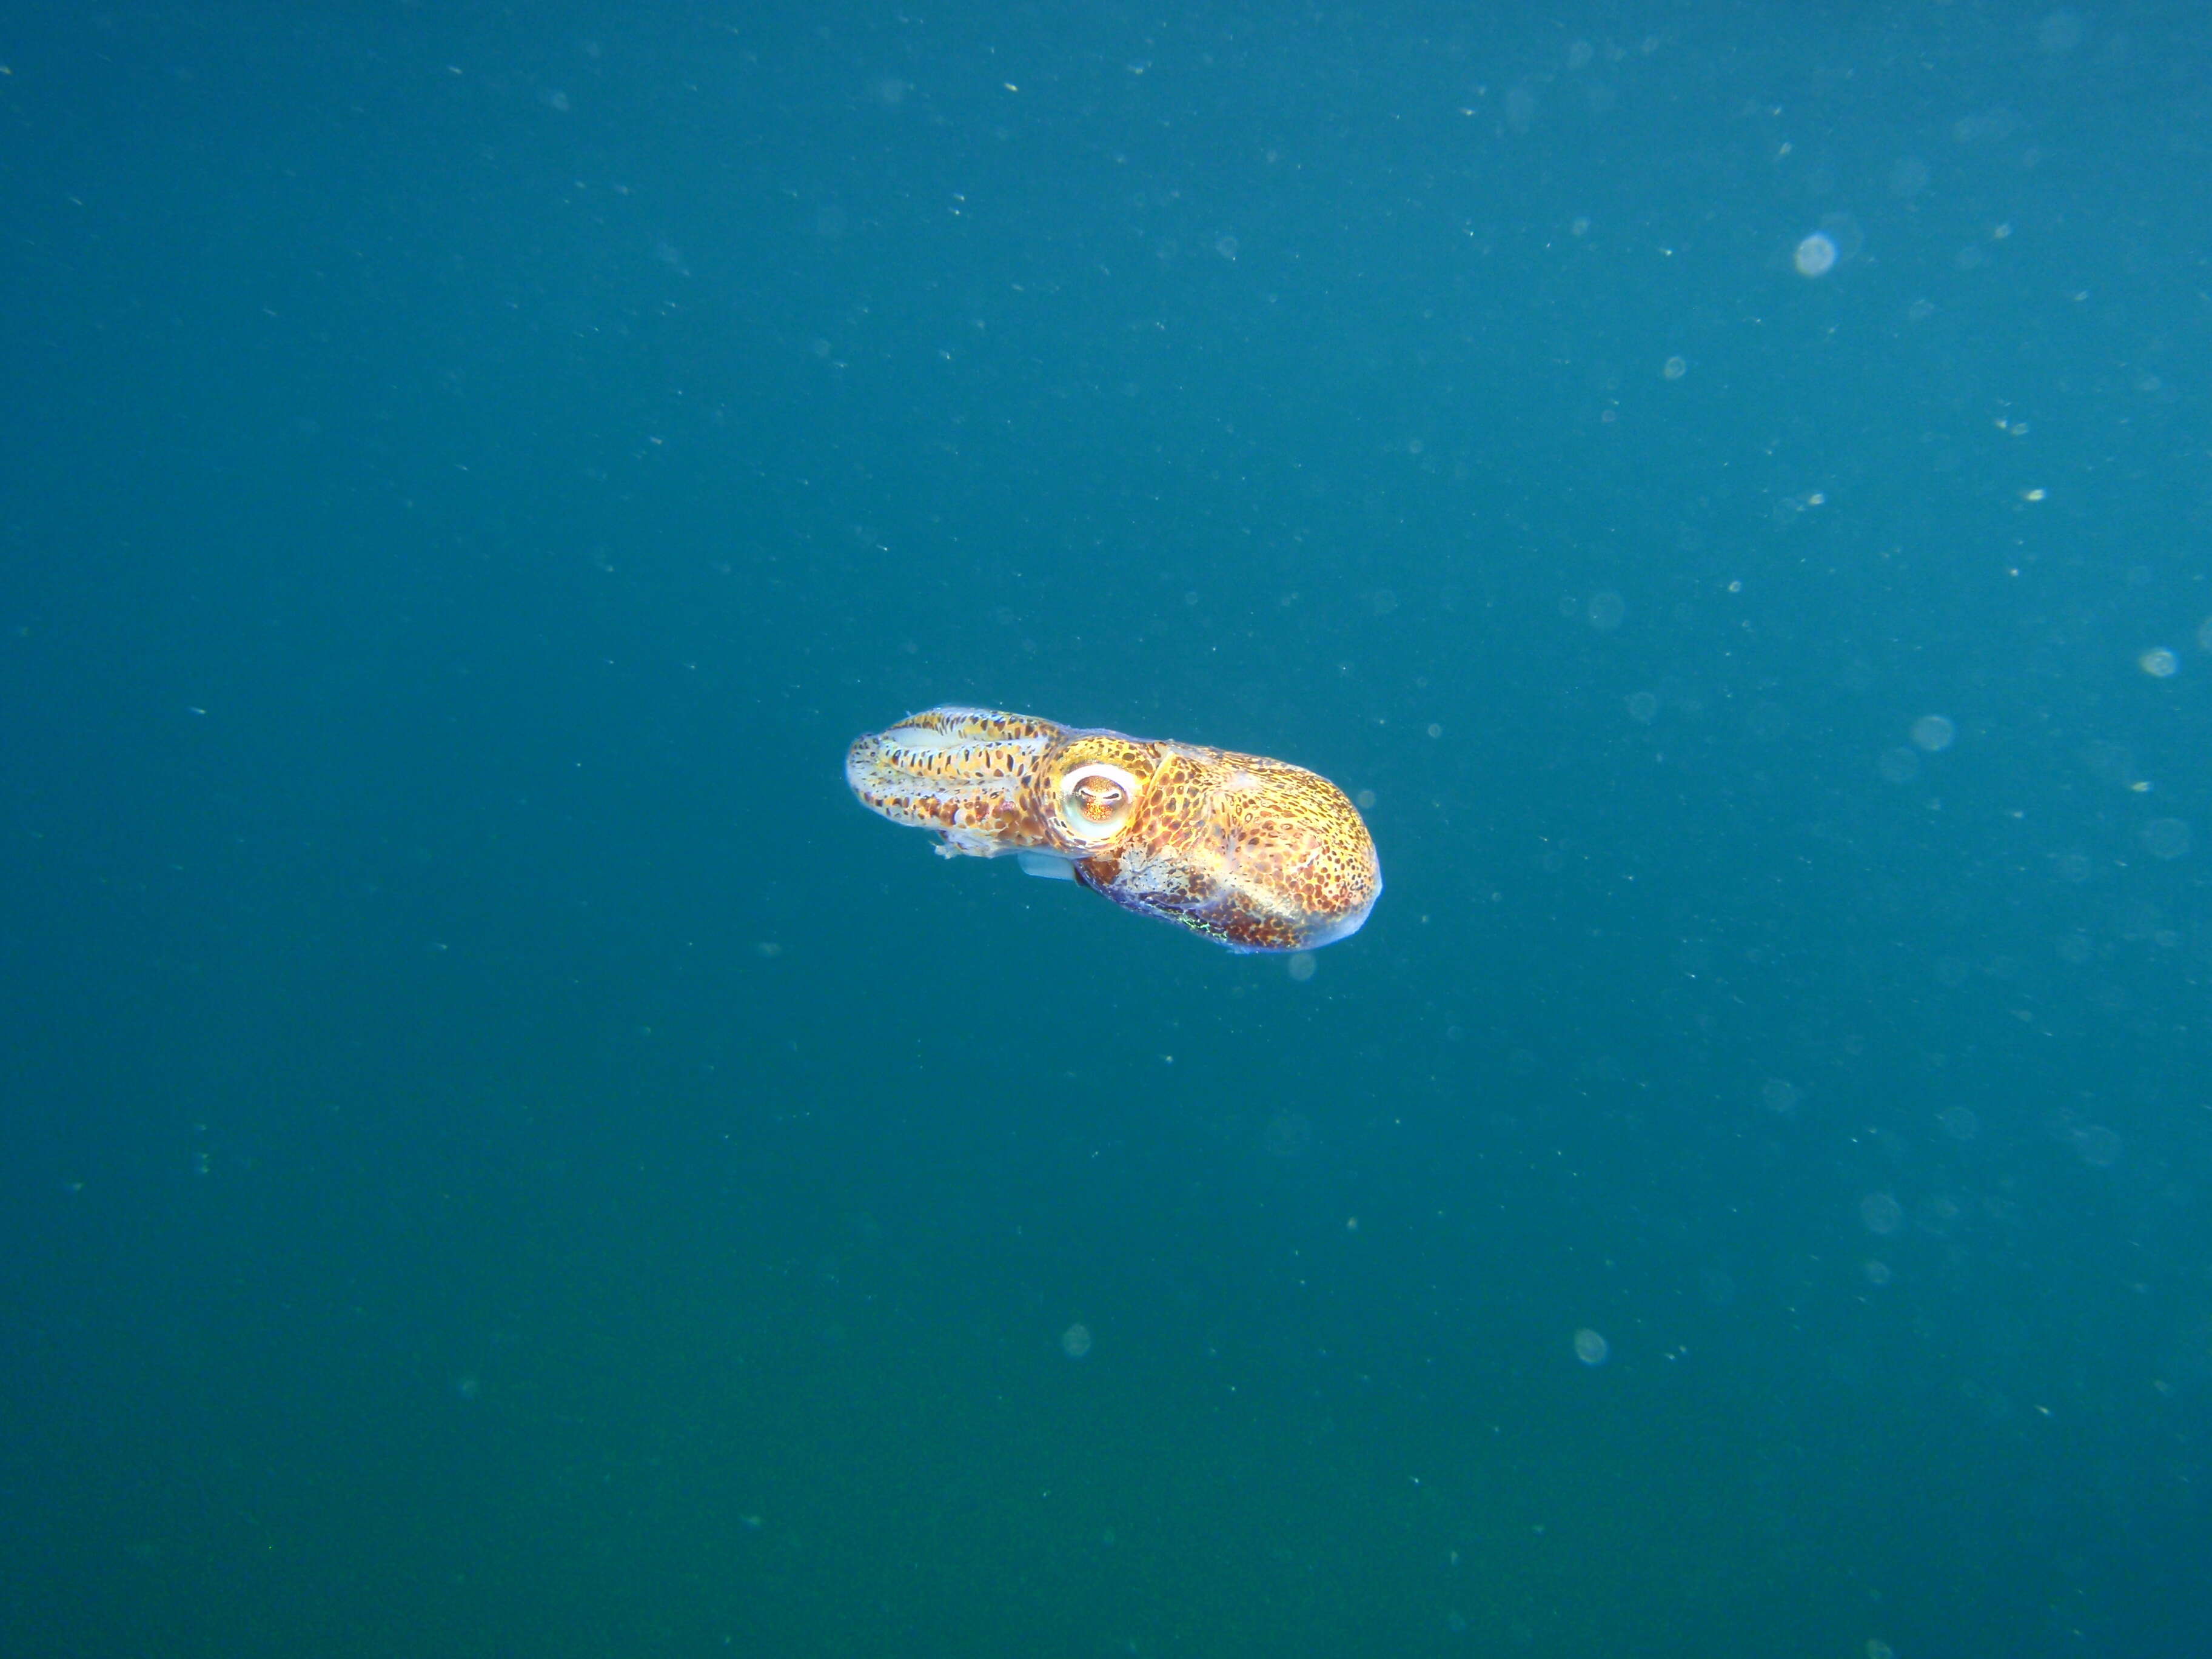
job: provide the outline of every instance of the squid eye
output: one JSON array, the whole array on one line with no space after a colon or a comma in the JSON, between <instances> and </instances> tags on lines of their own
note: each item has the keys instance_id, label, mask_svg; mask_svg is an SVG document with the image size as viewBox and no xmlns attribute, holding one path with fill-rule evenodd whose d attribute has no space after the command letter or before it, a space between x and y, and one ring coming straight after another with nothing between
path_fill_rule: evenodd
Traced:
<instances>
[{"instance_id":1,"label":"squid eye","mask_svg":"<svg viewBox=\"0 0 2212 1659\"><path fill-rule=\"evenodd\" d=\"M1073 769L1061 779L1058 790L1060 814L1066 833L1075 841L1088 844L1109 839L1126 825L1133 810L1139 791L1135 778L1123 769L1102 763L1095 763Z\"/></svg>"}]
</instances>

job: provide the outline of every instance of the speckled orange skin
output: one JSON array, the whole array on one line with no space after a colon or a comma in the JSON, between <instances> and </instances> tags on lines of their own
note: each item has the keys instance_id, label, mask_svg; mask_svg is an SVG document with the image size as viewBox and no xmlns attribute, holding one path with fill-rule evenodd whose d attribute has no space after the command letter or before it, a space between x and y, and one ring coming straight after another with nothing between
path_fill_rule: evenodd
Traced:
<instances>
[{"instance_id":1,"label":"speckled orange skin","mask_svg":"<svg viewBox=\"0 0 2212 1659\"><path fill-rule=\"evenodd\" d=\"M937 832L944 856L1032 853L1066 860L1078 882L1127 908L1175 922L1237 951L1288 951L1315 948L1358 930L1382 886L1368 828L1343 792L1314 773L1272 759L1179 743L1150 741L998 711L940 707L854 741L845 763L848 781L860 801L894 822Z\"/></svg>"}]
</instances>

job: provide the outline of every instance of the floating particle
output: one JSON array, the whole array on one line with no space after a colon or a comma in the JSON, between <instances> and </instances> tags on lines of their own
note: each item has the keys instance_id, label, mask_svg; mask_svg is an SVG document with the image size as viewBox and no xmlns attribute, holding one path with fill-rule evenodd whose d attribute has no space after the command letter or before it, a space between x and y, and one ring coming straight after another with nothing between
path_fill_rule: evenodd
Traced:
<instances>
[{"instance_id":1,"label":"floating particle","mask_svg":"<svg viewBox=\"0 0 2212 1659\"><path fill-rule=\"evenodd\" d=\"M2192 834L2187 823L2176 817L2160 817L2151 820L2142 828L2142 839L2146 850L2154 857L2163 860L2173 860L2185 856L2192 847Z\"/></svg>"},{"instance_id":2,"label":"floating particle","mask_svg":"<svg viewBox=\"0 0 2212 1659\"><path fill-rule=\"evenodd\" d=\"M1929 714L1922 717L1912 724L1910 735L1916 746L1928 753L1940 752L1948 748L1955 739L1956 727L1951 720L1941 714Z\"/></svg>"},{"instance_id":3,"label":"floating particle","mask_svg":"<svg viewBox=\"0 0 2212 1659\"><path fill-rule=\"evenodd\" d=\"M2093 1125L2073 1130L2072 1139L2075 1151L2084 1162L2095 1167L2108 1168L2120 1162L2124 1149L2122 1137L2107 1127Z\"/></svg>"},{"instance_id":4,"label":"floating particle","mask_svg":"<svg viewBox=\"0 0 2212 1659\"><path fill-rule=\"evenodd\" d=\"M1880 1236L1893 1234L1899 1231L1905 1220L1903 1207L1893 1195L1886 1192L1867 1194L1860 1201L1859 1211L1863 1224L1871 1232Z\"/></svg>"},{"instance_id":5,"label":"floating particle","mask_svg":"<svg viewBox=\"0 0 2212 1659\"><path fill-rule=\"evenodd\" d=\"M1815 231L1805 236L1796 246L1794 254L1795 267L1801 275L1809 278L1816 278L1828 274L1836 264L1838 256L1838 248L1834 240L1824 231Z\"/></svg>"}]
</instances>

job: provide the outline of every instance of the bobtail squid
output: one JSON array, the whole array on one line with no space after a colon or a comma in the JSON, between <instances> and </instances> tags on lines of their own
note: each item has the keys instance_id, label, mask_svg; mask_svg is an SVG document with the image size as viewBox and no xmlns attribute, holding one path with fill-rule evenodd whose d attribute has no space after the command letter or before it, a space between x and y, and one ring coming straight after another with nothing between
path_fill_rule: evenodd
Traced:
<instances>
[{"instance_id":1,"label":"bobtail squid","mask_svg":"<svg viewBox=\"0 0 2212 1659\"><path fill-rule=\"evenodd\" d=\"M944 857L1014 855L1030 873L1071 879L1129 910L1176 922L1237 952L1297 951L1347 938L1364 924L1382 885L1374 843L1358 811L1340 788L1314 773L1279 761L1188 744L1148 740L1000 711L940 706L854 741L846 758L846 779L860 803L896 823L935 832Z\"/></svg>"}]
</instances>

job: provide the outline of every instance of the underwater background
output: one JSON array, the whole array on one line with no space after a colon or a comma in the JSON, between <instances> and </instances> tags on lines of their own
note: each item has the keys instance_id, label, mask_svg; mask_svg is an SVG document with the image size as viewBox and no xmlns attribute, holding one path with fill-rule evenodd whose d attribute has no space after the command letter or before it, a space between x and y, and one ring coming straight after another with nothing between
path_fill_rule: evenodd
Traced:
<instances>
[{"instance_id":1,"label":"underwater background","mask_svg":"<svg viewBox=\"0 0 2212 1659\"><path fill-rule=\"evenodd\" d=\"M0 1652L22 1656L683 1655L2180 1656L2212 1648L2212 15L2199 4L983 5L16 5L0 40ZM1281 757L1360 799L1389 885L1363 932L1309 957L1240 957L999 861L945 860L853 802L839 770L851 738L948 702Z\"/></svg>"}]
</instances>

